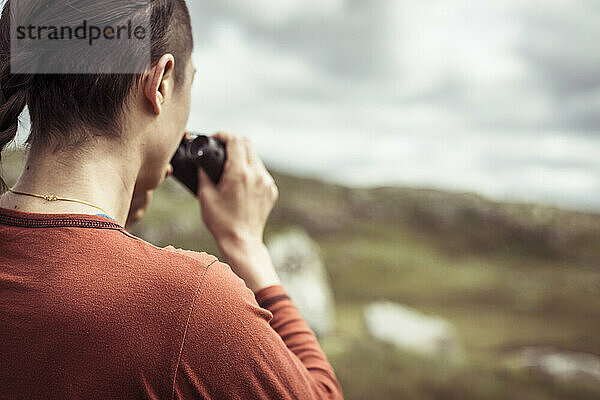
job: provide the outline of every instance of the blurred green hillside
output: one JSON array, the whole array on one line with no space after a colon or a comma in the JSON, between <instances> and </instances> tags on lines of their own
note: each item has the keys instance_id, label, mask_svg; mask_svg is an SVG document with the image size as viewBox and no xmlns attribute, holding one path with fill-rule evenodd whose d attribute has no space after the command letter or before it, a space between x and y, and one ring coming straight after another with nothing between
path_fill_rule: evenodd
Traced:
<instances>
[{"instance_id":1,"label":"blurred green hillside","mask_svg":"<svg viewBox=\"0 0 600 400\"><path fill-rule=\"evenodd\" d=\"M338 333L322 342L349 399L598 399L600 393L583 381L556 383L550 378L511 368L508 360L513 351L523 346L535 345L600 354L600 215L525 204L506 204L488 201L475 195L403 188L353 189L309 179L273 173L280 190L280 200L269 221L266 238L291 226L301 226L321 245L337 303ZM361 308L368 302L381 299L396 301L443 317L455 325L465 354L463 362L457 365L416 357L369 338L364 327ZM134 229L135 233L157 244L204 250L218 254L215 244L202 226L198 205L186 190L170 179L157 192L146 219Z\"/></svg>"},{"instance_id":2,"label":"blurred green hillside","mask_svg":"<svg viewBox=\"0 0 600 400\"><path fill-rule=\"evenodd\" d=\"M475 195L403 188L355 189L281 174L273 174L282 194L267 227L266 238L292 225L302 227L320 244L333 287L337 306L338 329L334 335L323 340L323 345L340 379L347 399L599 399L600 391L587 380L556 381L547 376L514 368L510 362L512 352L524 346L541 346L600 355L600 215L535 205L492 202ZM369 338L364 326L361 309L366 303L381 299L392 300L444 318L455 326L464 352L461 362L456 364L418 357ZM219 255L214 242L202 226L198 204L183 186L169 179L156 193L147 216L132 232L155 244L207 251ZM3 174L9 184L14 182L21 156L12 152L4 163Z\"/></svg>"}]
</instances>

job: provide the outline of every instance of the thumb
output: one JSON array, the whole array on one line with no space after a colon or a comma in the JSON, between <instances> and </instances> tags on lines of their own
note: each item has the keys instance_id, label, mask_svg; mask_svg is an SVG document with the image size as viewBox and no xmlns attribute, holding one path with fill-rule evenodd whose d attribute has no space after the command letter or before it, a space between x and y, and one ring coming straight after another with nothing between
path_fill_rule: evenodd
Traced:
<instances>
[{"instance_id":1,"label":"thumb","mask_svg":"<svg viewBox=\"0 0 600 400\"><path fill-rule=\"evenodd\" d=\"M212 193L216 191L216 187L214 183L204 170L203 168L199 167L198 170L198 176L199 184L198 195L202 194Z\"/></svg>"}]
</instances>

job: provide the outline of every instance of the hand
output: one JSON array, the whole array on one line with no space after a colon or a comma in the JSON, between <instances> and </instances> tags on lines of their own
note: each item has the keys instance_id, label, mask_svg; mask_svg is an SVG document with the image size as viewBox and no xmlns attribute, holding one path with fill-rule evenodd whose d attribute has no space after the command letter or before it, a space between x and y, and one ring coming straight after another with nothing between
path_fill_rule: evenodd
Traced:
<instances>
[{"instance_id":1,"label":"hand","mask_svg":"<svg viewBox=\"0 0 600 400\"><path fill-rule=\"evenodd\" d=\"M130 206L129 213L126 221L125 228L129 228L139 222L144 216L149 206L153 196L153 190L145 190L141 189L136 185ZM171 164L168 164L165 168L164 180L173 173L173 168Z\"/></svg>"},{"instance_id":2,"label":"hand","mask_svg":"<svg viewBox=\"0 0 600 400\"><path fill-rule=\"evenodd\" d=\"M272 177L254 151L249 140L224 133L218 133L214 137L224 142L227 150L227 159L221 180L216 187L203 169L199 168L199 189L198 194L204 222L218 244L222 254L235 273L245 281L247 286L255 292L267 286L280 283L263 240L264 227L278 197L278 190Z\"/></svg>"},{"instance_id":3,"label":"hand","mask_svg":"<svg viewBox=\"0 0 600 400\"><path fill-rule=\"evenodd\" d=\"M249 140L224 133L219 133L213 137L225 142L228 156L219 186L215 186L203 169L199 169L199 190L198 195L202 209L203 220L217 242L228 240L258 242L262 242L264 227L278 196L278 190L272 177L254 151Z\"/></svg>"},{"instance_id":4,"label":"hand","mask_svg":"<svg viewBox=\"0 0 600 400\"><path fill-rule=\"evenodd\" d=\"M129 212L125 226L127 229L139 222L143 218L152 199L153 191L135 191L131 203Z\"/></svg>"}]
</instances>

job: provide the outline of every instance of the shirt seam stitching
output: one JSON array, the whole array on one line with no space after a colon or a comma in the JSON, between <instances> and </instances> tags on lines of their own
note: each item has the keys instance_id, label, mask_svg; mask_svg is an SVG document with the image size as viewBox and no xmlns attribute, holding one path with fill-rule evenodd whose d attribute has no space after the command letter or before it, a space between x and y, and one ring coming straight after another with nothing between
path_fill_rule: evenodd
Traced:
<instances>
[{"instance_id":1,"label":"shirt seam stitching","mask_svg":"<svg viewBox=\"0 0 600 400\"><path fill-rule=\"evenodd\" d=\"M25 218L2 214L0 217L0 224L11 226L29 228L55 228L59 227L76 228L108 229L115 230L124 229L116 223L105 221L100 221L82 218L52 218L48 219L38 218Z\"/></svg>"},{"instance_id":2,"label":"shirt seam stitching","mask_svg":"<svg viewBox=\"0 0 600 400\"><path fill-rule=\"evenodd\" d=\"M196 290L194 298L190 307L180 347L175 368L173 380L172 391L171 399L173 400L175 396L176 383L179 365L182 357L184 347L188 329L192 314L197 300L200 294L205 275L208 270L218 260L214 260L209 264L207 265L203 272Z\"/></svg>"}]
</instances>

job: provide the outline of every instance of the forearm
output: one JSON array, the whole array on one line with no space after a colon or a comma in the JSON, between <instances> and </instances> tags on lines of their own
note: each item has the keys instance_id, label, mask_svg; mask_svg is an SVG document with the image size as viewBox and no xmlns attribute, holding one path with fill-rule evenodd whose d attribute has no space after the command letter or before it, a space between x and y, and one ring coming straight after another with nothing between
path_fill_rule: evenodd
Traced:
<instances>
[{"instance_id":1,"label":"forearm","mask_svg":"<svg viewBox=\"0 0 600 400\"><path fill-rule=\"evenodd\" d=\"M316 337L281 284L272 263L268 250L262 241L251 242L237 239L231 240L219 240L219 245L223 256L234 272L245 281L247 287L255 293L256 300L261 307L270 311L273 315L270 325L282 339L286 346L300 361L311 377L314 390L321 395L317 398L338 399L342 398L341 388L335 376L333 369L327 359Z\"/></svg>"},{"instance_id":2,"label":"forearm","mask_svg":"<svg viewBox=\"0 0 600 400\"><path fill-rule=\"evenodd\" d=\"M276 272L267 248L261 240L247 240L235 237L229 237L218 240L217 242L224 260L241 279L245 282L247 287L255 293L267 287L280 284L279 278Z\"/></svg>"},{"instance_id":3,"label":"forearm","mask_svg":"<svg viewBox=\"0 0 600 400\"><path fill-rule=\"evenodd\" d=\"M280 296L286 296L284 289L279 285L267 287L255 294L222 262L213 262L206 271L190 316L176 381L176 392L180 398L225 398L267 400L273 399L342 400L342 394L332 369L314 336L291 301ZM258 305L256 299L260 300L264 307ZM270 300L268 305L261 299ZM274 296L280 298L276 302Z\"/></svg>"},{"instance_id":4,"label":"forearm","mask_svg":"<svg viewBox=\"0 0 600 400\"><path fill-rule=\"evenodd\" d=\"M283 287L279 285L266 288L256 293L256 300L261 307L270 311L273 315L270 325L282 339L289 350L298 358L309 373L315 390L318 394L318 399L343 399L343 394L332 367L328 361L316 337Z\"/></svg>"}]
</instances>

